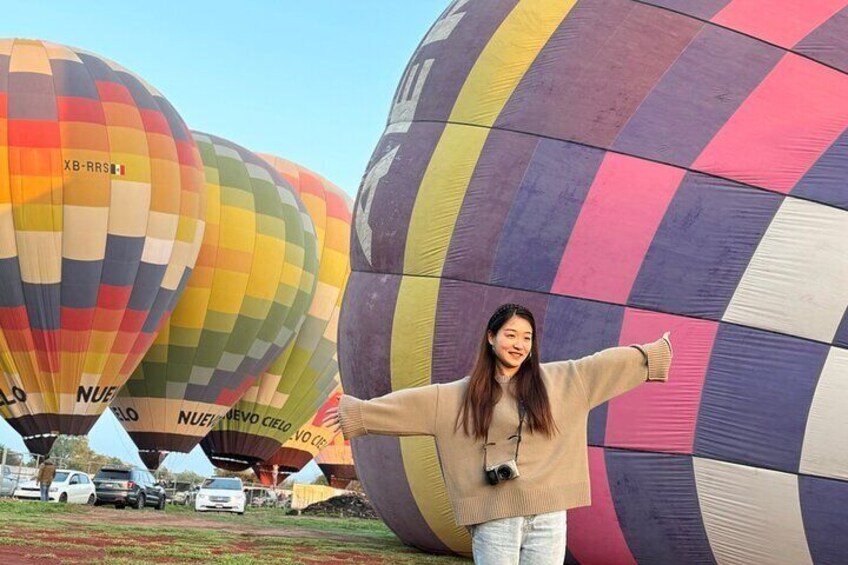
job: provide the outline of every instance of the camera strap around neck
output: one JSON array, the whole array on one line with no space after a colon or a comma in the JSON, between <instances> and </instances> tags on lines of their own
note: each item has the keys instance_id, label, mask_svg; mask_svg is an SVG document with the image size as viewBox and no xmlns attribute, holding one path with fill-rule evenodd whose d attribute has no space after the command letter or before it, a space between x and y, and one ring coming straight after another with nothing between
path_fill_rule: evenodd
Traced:
<instances>
[{"instance_id":1,"label":"camera strap around neck","mask_svg":"<svg viewBox=\"0 0 848 565\"><path fill-rule=\"evenodd\" d=\"M522 440L523 423L525 418L526 412L523 402L519 400L518 402L519 422L517 433L507 439L517 438L514 460L518 462L520 444ZM486 441L484 445L484 467L488 465L487 458L488 451L487 448L497 444L493 442L491 443L488 441L489 435L487 428Z\"/></svg>"}]
</instances>

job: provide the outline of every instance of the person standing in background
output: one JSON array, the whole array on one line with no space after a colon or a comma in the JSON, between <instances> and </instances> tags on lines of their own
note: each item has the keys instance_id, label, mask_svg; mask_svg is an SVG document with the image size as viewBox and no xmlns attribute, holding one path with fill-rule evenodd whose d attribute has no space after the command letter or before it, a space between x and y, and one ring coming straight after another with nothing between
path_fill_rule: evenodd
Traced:
<instances>
[{"instance_id":1,"label":"person standing in background","mask_svg":"<svg viewBox=\"0 0 848 565\"><path fill-rule=\"evenodd\" d=\"M41 502L49 502L49 490L55 475L56 470L52 460L48 457L46 457L39 467L37 472L36 481L40 488Z\"/></svg>"}]
</instances>

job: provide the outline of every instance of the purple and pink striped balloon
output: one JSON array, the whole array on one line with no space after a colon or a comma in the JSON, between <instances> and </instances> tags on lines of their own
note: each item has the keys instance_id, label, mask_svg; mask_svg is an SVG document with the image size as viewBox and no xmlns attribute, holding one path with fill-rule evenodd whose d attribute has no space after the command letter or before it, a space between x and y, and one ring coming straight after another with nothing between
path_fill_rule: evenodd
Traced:
<instances>
[{"instance_id":1,"label":"purple and pink striped balloon","mask_svg":"<svg viewBox=\"0 0 848 565\"><path fill-rule=\"evenodd\" d=\"M456 0L430 29L410 62L396 92L387 128L372 157L356 201L351 277L340 320L340 360L344 391L367 398L401 388L455 380L468 373L485 320L500 302L521 302L531 308L539 319L544 361L575 358L609 346L651 340L668 328L675 335L675 356L668 385L640 388L594 410L588 418L593 505L570 512L568 529L569 563L832 563L848 561L848 370L848 1L686 0ZM468 552L469 536L454 523L441 477L436 446L430 438L365 437L352 442L358 475L383 518L406 542L433 552Z\"/></svg>"}]
</instances>

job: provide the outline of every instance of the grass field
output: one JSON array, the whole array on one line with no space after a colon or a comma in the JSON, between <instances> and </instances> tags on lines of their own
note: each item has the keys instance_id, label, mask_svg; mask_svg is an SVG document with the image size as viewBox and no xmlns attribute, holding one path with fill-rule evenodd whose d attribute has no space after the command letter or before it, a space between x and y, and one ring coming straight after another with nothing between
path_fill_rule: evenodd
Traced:
<instances>
[{"instance_id":1,"label":"grass field","mask_svg":"<svg viewBox=\"0 0 848 565\"><path fill-rule=\"evenodd\" d=\"M197 514L184 507L169 506L164 513L151 509L135 510L11 501L0 501L0 563L13 565L54 563L96 564L205 563L227 565L294 564L311 565L321 564L334 565L373 564L397 565L440 564L469 565L469 560L423 554L405 546L382 522L374 520L287 516L279 509L249 509L244 516L213 514Z\"/></svg>"}]
</instances>

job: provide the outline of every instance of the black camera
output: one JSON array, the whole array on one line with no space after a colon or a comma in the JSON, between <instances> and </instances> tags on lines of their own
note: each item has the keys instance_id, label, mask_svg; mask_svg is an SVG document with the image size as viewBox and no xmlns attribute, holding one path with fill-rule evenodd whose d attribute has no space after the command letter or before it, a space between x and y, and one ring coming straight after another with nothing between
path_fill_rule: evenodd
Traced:
<instances>
[{"instance_id":1,"label":"black camera","mask_svg":"<svg viewBox=\"0 0 848 565\"><path fill-rule=\"evenodd\" d=\"M514 459L503 463L491 466L485 468L486 479L490 485L495 485L501 482L513 479L519 477L519 472L516 460Z\"/></svg>"}]
</instances>

